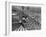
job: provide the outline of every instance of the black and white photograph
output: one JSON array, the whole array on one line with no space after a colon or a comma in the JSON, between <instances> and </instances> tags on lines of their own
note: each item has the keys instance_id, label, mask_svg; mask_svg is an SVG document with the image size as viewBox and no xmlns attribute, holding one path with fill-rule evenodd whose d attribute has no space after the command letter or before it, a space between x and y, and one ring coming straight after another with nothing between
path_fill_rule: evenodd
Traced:
<instances>
[{"instance_id":1,"label":"black and white photograph","mask_svg":"<svg viewBox=\"0 0 46 37\"><path fill-rule=\"evenodd\" d=\"M1 8L2 9L3 13L1 12L3 16L3 18L2 18L3 21L2 22L2 27L1 27L2 29L1 29L2 31L1 32L5 33L3 34L3 37L7 36L6 37L46 37L45 33L46 34L46 3L41 3L37 1L35 3L32 1L29 2L29 0L26 2L25 1L22 1L22 2L21 1L20 2L18 0L17 1L5 1L5 4L2 1L3 4ZM4 18L5 20L3 20ZM18 1L18 2L17 1ZM38 3L37 2L38 2ZM4 6L3 5L4 5ZM4 8L3 7L4 7ZM3 8L3 9L2 8ZM4 10L4 11L3 10ZM1 15L1 14L0 14ZM1 34L2 35L2 34Z\"/></svg>"},{"instance_id":2,"label":"black and white photograph","mask_svg":"<svg viewBox=\"0 0 46 37\"><path fill-rule=\"evenodd\" d=\"M41 30L41 7L29 6L16 6L12 5L12 22L11 20L12 24L12 31L28 31L37 30Z\"/></svg>"},{"instance_id":3,"label":"black and white photograph","mask_svg":"<svg viewBox=\"0 0 46 37\"><path fill-rule=\"evenodd\" d=\"M5 8L6 6L5 13L5 35L8 35L8 37L10 33L10 37L15 37L13 36L20 37L38 37L36 36L40 37L44 37L45 36L41 36L44 35L46 32L46 20L45 22L46 18L45 19L46 15L45 17L46 13L45 15L46 11L46 5L39 3L28 3L24 2L26 3L22 2L24 3L20 2L6 2Z\"/></svg>"}]
</instances>

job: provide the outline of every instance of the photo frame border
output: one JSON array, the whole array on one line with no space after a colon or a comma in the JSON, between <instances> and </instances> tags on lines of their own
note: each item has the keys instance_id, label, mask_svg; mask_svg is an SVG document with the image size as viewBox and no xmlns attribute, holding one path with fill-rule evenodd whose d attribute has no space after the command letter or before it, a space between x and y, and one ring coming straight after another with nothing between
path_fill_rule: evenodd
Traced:
<instances>
[{"instance_id":1,"label":"photo frame border","mask_svg":"<svg viewBox=\"0 0 46 37\"><path fill-rule=\"evenodd\" d=\"M7 30L7 27L8 29L7 24L8 26L7 22L7 3L10 7L10 4L14 3L23 4L28 4L32 5L30 4L35 5L43 5L45 4L41 4L31 3L26 3L14 2L9 2L5 1L5 34L6 36L11 33L9 32L11 31L7 31L11 29L10 28L10 24L9 26L9 29Z\"/></svg>"}]
</instances>

